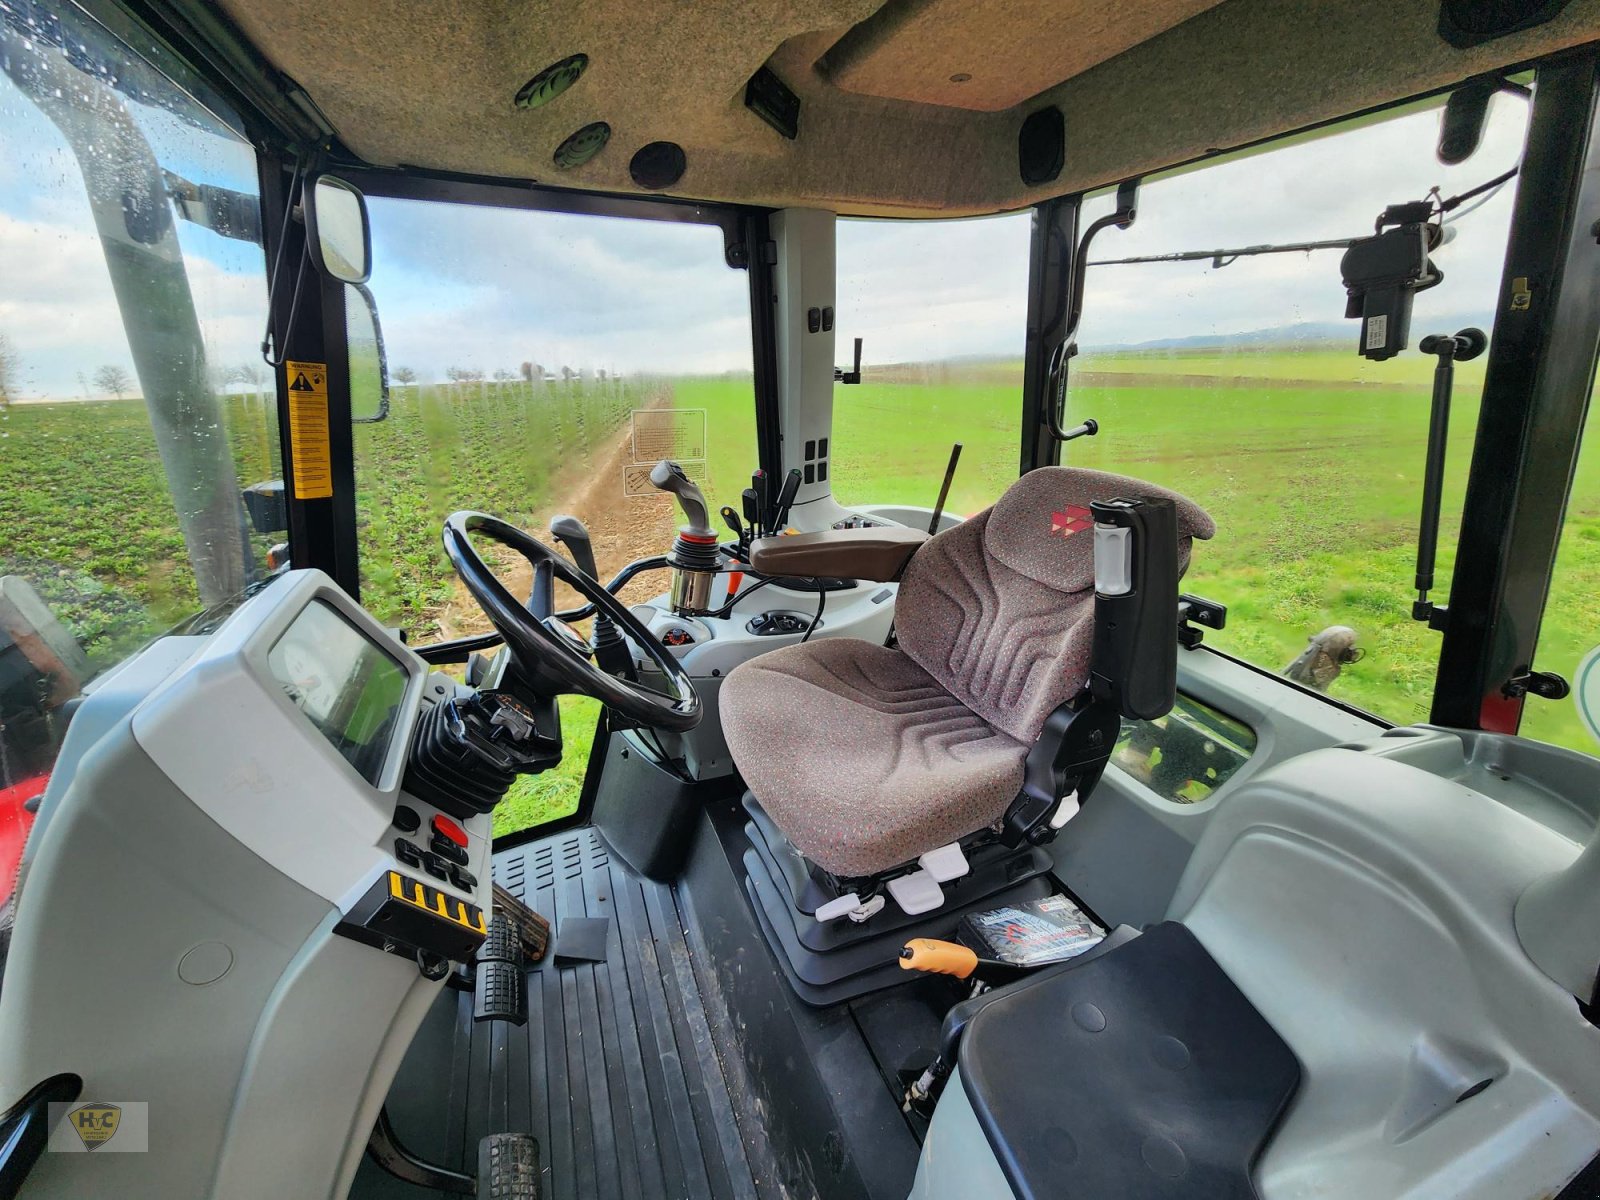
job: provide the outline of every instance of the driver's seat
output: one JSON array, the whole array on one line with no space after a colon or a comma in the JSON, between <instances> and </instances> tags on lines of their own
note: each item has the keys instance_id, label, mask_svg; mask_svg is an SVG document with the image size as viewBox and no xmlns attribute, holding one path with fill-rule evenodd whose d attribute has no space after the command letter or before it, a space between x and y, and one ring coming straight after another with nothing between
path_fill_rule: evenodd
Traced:
<instances>
[{"instance_id":1,"label":"driver's seat","mask_svg":"<svg viewBox=\"0 0 1600 1200\"><path fill-rule=\"evenodd\" d=\"M841 637L793 645L748 661L729 674L721 693L722 724L731 753L760 807L799 853L840 881L879 876L999 822L1023 785L1025 759L1053 710L1083 692L1089 678L1095 587L1094 536L1089 504L1118 498L1171 500L1176 513L1179 571L1187 566L1192 538L1210 539L1216 526L1201 508L1169 490L1128 477L1093 470L1053 467L1034 470L1015 482L994 506L925 543L906 566L897 599L897 648Z\"/></svg>"}]
</instances>

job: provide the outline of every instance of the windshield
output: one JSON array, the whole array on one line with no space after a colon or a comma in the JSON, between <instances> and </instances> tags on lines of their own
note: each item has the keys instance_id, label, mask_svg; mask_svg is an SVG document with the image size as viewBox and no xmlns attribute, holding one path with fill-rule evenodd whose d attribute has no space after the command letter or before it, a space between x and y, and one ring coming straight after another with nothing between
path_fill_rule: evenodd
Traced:
<instances>
[{"instance_id":1,"label":"windshield","mask_svg":"<svg viewBox=\"0 0 1600 1200\"><path fill-rule=\"evenodd\" d=\"M369 196L374 258L370 287L382 314L384 344L392 381L387 416L355 427L355 456L362 604L382 621L406 628L415 644L484 631L489 625L442 552L439 529L455 509L485 510L549 542L549 520L560 513L577 516L589 530L598 576L607 580L632 560L665 554L683 517L673 499L649 484L650 469L660 458L675 458L703 489L713 514L724 504L736 504L758 463L748 274L727 266L722 229L712 225ZM587 697L567 696L560 701L565 755L560 768L521 779L494 814L497 834L565 817L577 808L600 705ZM515 594L527 595L532 573L517 555L484 544L481 548ZM667 576L658 571L642 575L621 594L626 601L643 601L667 589ZM352 378L375 373L357 362L361 341L351 338ZM558 608L578 602L564 585L558 589Z\"/></svg>"},{"instance_id":2,"label":"windshield","mask_svg":"<svg viewBox=\"0 0 1600 1200\"><path fill-rule=\"evenodd\" d=\"M95 675L200 607L220 604L263 576L266 549L282 534L270 515L258 526L248 518L240 489L281 475L275 395L257 348L266 315L254 150L214 105L207 107L73 8L0 6L0 398L0 695L0 809L21 793L38 791L59 746L64 705ZM0 890L9 890L9 846L0 837Z\"/></svg>"}]
</instances>

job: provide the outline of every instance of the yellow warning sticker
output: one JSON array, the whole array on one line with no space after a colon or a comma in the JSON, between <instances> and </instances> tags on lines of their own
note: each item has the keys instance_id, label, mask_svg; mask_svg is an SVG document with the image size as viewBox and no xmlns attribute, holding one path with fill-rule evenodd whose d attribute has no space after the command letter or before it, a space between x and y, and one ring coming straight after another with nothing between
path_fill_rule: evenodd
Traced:
<instances>
[{"instance_id":1,"label":"yellow warning sticker","mask_svg":"<svg viewBox=\"0 0 1600 1200\"><path fill-rule=\"evenodd\" d=\"M300 500L328 498L333 495L326 363L286 360L285 365L288 387L290 438L293 461L293 489L295 497Z\"/></svg>"}]
</instances>

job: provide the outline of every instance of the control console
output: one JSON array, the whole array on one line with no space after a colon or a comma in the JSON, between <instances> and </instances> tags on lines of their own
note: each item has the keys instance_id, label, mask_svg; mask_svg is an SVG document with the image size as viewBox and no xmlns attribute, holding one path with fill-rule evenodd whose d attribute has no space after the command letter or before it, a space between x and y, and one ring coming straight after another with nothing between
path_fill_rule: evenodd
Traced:
<instances>
[{"instance_id":1,"label":"control console","mask_svg":"<svg viewBox=\"0 0 1600 1200\"><path fill-rule=\"evenodd\" d=\"M490 810L514 772L544 762L559 731L519 698L467 688L430 668L320 571L289 571L246 600L209 636L162 638L90 686L71 723L24 856L0 1009L0 1108L43 1080L74 1074L87 1097L149 1105L149 1154L42 1155L28 1178L30 1197L223 1195L248 1200L284 1193L283 1145L295 1146L294 1176L334 1196L346 1191L401 1056L454 964L470 962L485 939L492 902Z\"/></svg>"}]
</instances>

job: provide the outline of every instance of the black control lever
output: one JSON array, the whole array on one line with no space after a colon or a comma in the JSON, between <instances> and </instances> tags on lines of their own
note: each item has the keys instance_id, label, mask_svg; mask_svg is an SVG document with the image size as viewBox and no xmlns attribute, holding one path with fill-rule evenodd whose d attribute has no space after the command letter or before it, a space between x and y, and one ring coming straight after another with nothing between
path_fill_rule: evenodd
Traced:
<instances>
[{"instance_id":1,"label":"black control lever","mask_svg":"<svg viewBox=\"0 0 1600 1200\"><path fill-rule=\"evenodd\" d=\"M552 537L565 548L575 564L592 578L599 578L590 535L583 523L574 515L560 514L550 518L549 529Z\"/></svg>"},{"instance_id":2,"label":"black control lever","mask_svg":"<svg viewBox=\"0 0 1600 1200\"><path fill-rule=\"evenodd\" d=\"M834 378L836 382L847 385L858 385L861 381L861 373L863 338L854 338L854 362L853 369L849 371L835 367Z\"/></svg>"},{"instance_id":3,"label":"black control lever","mask_svg":"<svg viewBox=\"0 0 1600 1200\"><path fill-rule=\"evenodd\" d=\"M759 536L761 525L760 505L754 488L747 488L742 492L741 499L744 520L750 530L751 537Z\"/></svg>"},{"instance_id":4,"label":"black control lever","mask_svg":"<svg viewBox=\"0 0 1600 1200\"><path fill-rule=\"evenodd\" d=\"M610 674L631 677L633 666L632 657L624 638L611 619L601 611L595 611L591 643L598 665ZM551 518L549 529L553 538L566 549L577 567L592 578L599 579L590 533L579 518L569 514L560 514Z\"/></svg>"},{"instance_id":5,"label":"black control lever","mask_svg":"<svg viewBox=\"0 0 1600 1200\"><path fill-rule=\"evenodd\" d=\"M739 519L739 514L730 506L723 506L720 511L723 520L735 537L740 557L744 557L748 545L746 529Z\"/></svg>"},{"instance_id":6,"label":"black control lever","mask_svg":"<svg viewBox=\"0 0 1600 1200\"><path fill-rule=\"evenodd\" d=\"M787 523L788 516L802 479L802 472L798 469L791 469L784 481L776 502L773 523L770 533L774 535L781 534Z\"/></svg>"}]
</instances>

